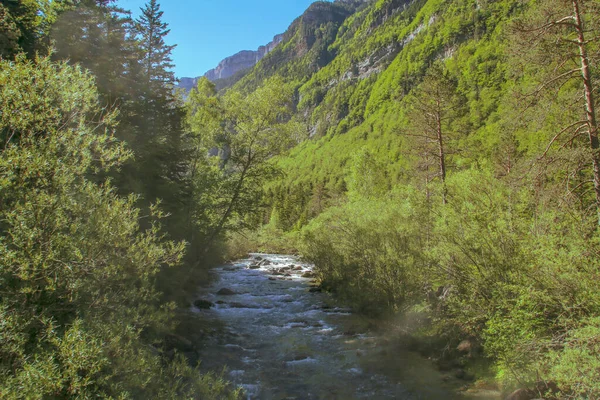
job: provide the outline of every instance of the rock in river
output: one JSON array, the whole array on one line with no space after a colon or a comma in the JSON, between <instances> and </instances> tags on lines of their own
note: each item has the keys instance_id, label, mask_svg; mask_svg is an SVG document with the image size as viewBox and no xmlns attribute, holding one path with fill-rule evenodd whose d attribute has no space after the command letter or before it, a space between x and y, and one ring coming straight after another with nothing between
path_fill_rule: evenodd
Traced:
<instances>
[{"instance_id":1,"label":"rock in river","mask_svg":"<svg viewBox=\"0 0 600 400\"><path fill-rule=\"evenodd\" d=\"M230 289L226 288L222 288L215 294L220 295L233 295L237 294L236 292Z\"/></svg>"},{"instance_id":2,"label":"rock in river","mask_svg":"<svg viewBox=\"0 0 600 400\"><path fill-rule=\"evenodd\" d=\"M195 307L199 308L200 309L209 309L214 306L214 303L211 302L207 300L202 299L198 299L193 303Z\"/></svg>"}]
</instances>

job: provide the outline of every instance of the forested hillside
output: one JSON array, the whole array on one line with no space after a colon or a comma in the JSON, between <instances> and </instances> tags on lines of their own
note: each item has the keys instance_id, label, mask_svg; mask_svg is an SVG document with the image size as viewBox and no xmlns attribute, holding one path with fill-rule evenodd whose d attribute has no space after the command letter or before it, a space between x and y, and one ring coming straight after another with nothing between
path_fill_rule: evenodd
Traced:
<instances>
[{"instance_id":1,"label":"forested hillside","mask_svg":"<svg viewBox=\"0 0 600 400\"><path fill-rule=\"evenodd\" d=\"M496 388L522 398L600 399L600 160L599 126L600 6L599 0L369 0L317 1L292 23L280 43L253 67L215 84L203 77L185 99L175 89L171 46L165 44L169 29L157 0L149 0L137 19L110 0L0 0L0 397L9 399L90 398L239 398L242 394L216 374L201 374L196 343L207 329L200 314L190 311L198 286L207 281L207 269L222 259L254 251L297 252L314 265L319 287L347 305L390 328L396 339L478 386Z\"/></svg>"},{"instance_id":2,"label":"forested hillside","mask_svg":"<svg viewBox=\"0 0 600 400\"><path fill-rule=\"evenodd\" d=\"M290 250L290 243L317 266L321 285L370 315L408 315L418 323L408 328L414 336L439 343L440 365L452 360L468 367L482 380L494 378L506 389L528 387L530 397L597 398L600 394L600 355L599 242L600 178L598 132L599 3L595 1L563 1L380 0L363 3L317 2L289 27L283 42L229 89L222 98L248 93L275 76L295 88L295 112L290 121L297 127L299 145L271 161L281 173L264 186L263 217L252 221L258 229L251 234L232 238L232 245L265 250ZM485 369L455 349L460 342L469 344L488 365Z\"/></svg>"}]
</instances>

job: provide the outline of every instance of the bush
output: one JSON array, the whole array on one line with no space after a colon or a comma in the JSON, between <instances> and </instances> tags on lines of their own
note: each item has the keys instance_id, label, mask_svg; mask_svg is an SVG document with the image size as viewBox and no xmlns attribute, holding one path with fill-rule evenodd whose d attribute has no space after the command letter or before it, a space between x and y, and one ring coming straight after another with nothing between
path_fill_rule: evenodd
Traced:
<instances>
[{"instance_id":1,"label":"bush","mask_svg":"<svg viewBox=\"0 0 600 400\"><path fill-rule=\"evenodd\" d=\"M316 264L318 276L324 287L333 288L351 303L362 310L378 313L406 308L419 296L428 266L421 249L426 246L427 232L421 231L419 221L427 225L426 215L414 193L409 191L388 199L376 200L358 200L339 208L331 208L314 220L304 229L301 251L308 260Z\"/></svg>"},{"instance_id":2,"label":"bush","mask_svg":"<svg viewBox=\"0 0 600 400\"><path fill-rule=\"evenodd\" d=\"M171 306L159 304L154 278L161 267L178 264L184 245L163 240L157 221L141 232L134 196L123 198L116 195L108 182L93 183L94 173L120 166L129 153L109 134L115 114L100 108L92 77L79 68L51 62L46 58L31 63L21 58L14 63L0 61L0 137L3 141L0 156L0 361L0 397L5 398L162 398L189 397L200 386L215 399L225 395L225 384L212 377L203 377L181 362L165 366L156 345L160 332L167 330Z\"/></svg>"}]
</instances>

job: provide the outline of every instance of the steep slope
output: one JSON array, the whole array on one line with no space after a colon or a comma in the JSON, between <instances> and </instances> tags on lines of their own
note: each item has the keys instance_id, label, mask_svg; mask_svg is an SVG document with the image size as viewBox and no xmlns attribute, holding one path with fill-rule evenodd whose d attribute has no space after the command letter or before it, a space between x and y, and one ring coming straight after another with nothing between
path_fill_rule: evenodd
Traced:
<instances>
[{"instance_id":1,"label":"steep slope","mask_svg":"<svg viewBox=\"0 0 600 400\"><path fill-rule=\"evenodd\" d=\"M238 72L252 67L258 63L262 58L276 47L283 40L283 35L276 35L271 42L264 46L260 46L256 51L247 50L239 52L232 56L226 58L219 63L217 67L206 72L204 76L210 80L215 81L219 79L225 79L234 75Z\"/></svg>"},{"instance_id":2,"label":"steep slope","mask_svg":"<svg viewBox=\"0 0 600 400\"><path fill-rule=\"evenodd\" d=\"M419 0L409 3L402 0L380 0L369 3L346 17L319 46L328 59L324 66L312 63L315 59L314 45L308 52L293 52L300 40L287 40L233 87L238 90L248 90L271 75L281 75L297 83L299 96L298 115L306 124L311 137L278 162L285 170L285 179L272 183L273 198L284 198L284 194L295 193L305 206L281 211L288 219L285 225L289 227L318 214L326 202L316 209L308 206L321 196L334 200L345 194L354 154L364 148L374 153L384 166L387 186L410 179L409 167L414 161L406 147L404 111L406 107L402 100L419 83L431 64L442 59L458 81L458 86L467 99L471 114L467 117L470 133L464 139L469 151L463 152L461 162L465 167L483 157L489 157L496 141L479 138L497 107L506 81L504 43L500 38L505 25L517 6L513 1L480 4L474 0ZM302 24L302 18L295 23Z\"/></svg>"},{"instance_id":3,"label":"steep slope","mask_svg":"<svg viewBox=\"0 0 600 400\"><path fill-rule=\"evenodd\" d=\"M319 1L314 3L298 18L293 22L283 36L282 43L271 52L234 86L235 90L246 92L255 88L266 79L275 75L281 76L288 80L304 81L335 58L335 52L330 50L330 45L334 42L340 28L346 19L366 3L359 1L337 1L333 2Z\"/></svg>"}]
</instances>

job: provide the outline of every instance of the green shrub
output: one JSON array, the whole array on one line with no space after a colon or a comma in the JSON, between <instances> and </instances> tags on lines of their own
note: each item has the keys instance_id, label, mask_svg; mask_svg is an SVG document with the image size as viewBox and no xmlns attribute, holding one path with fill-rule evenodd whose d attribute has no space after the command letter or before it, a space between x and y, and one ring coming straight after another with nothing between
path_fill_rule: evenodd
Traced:
<instances>
[{"instance_id":1,"label":"green shrub","mask_svg":"<svg viewBox=\"0 0 600 400\"><path fill-rule=\"evenodd\" d=\"M161 267L177 264L183 252L183 244L163 240L157 221L144 231L140 229L135 197L122 198L115 194L109 182L95 183L95 173L119 166L129 155L110 134L114 114L100 107L92 78L79 68L51 62L46 58L31 63L21 58L13 63L0 60L0 136L2 143L0 162L0 396L6 399L81 398L171 398L190 397L194 393L207 393L206 399L227 396L224 383L212 377L203 377L184 363L164 365L157 346L160 333L167 331L172 305L160 305L154 278Z\"/></svg>"}]
</instances>

